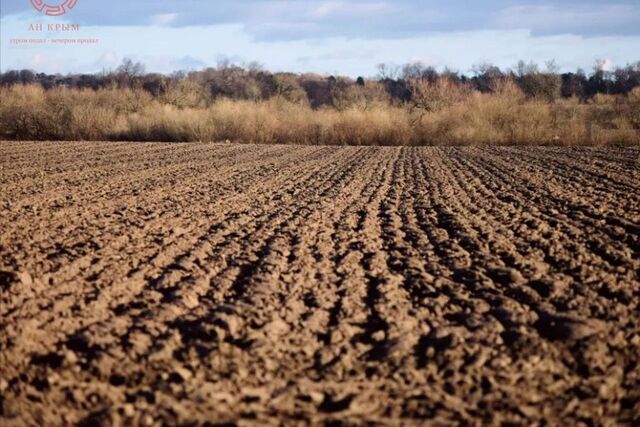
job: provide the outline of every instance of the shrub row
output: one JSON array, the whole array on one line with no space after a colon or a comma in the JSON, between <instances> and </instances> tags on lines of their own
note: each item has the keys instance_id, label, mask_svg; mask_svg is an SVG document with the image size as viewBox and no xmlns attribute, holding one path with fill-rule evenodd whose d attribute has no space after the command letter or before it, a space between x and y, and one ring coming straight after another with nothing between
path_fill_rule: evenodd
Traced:
<instances>
[{"instance_id":1,"label":"shrub row","mask_svg":"<svg viewBox=\"0 0 640 427\"><path fill-rule=\"evenodd\" d=\"M506 81L486 93L456 89L441 82L414 88L421 102L395 104L367 98L356 92L351 99L344 99L340 108L326 107L314 109L304 102L297 102L280 97L259 101L221 99L195 107L183 107L154 97L140 89L101 89L97 90L57 88L45 90L38 85L17 85L0 88L0 138L20 140L121 140L144 141L230 141L265 144L382 145L459 145L492 144L509 145L640 144L640 87L625 95L597 95L586 103L573 98L550 101L526 97L518 86Z\"/></svg>"}]
</instances>

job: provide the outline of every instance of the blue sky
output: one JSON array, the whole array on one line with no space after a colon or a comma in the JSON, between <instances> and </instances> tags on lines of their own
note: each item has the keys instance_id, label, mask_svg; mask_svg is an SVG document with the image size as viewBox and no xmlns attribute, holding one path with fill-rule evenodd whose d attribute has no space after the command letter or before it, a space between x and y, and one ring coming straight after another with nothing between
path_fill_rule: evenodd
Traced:
<instances>
[{"instance_id":1,"label":"blue sky","mask_svg":"<svg viewBox=\"0 0 640 427\"><path fill-rule=\"evenodd\" d=\"M564 71L581 67L589 68L596 59L606 59L610 64L622 65L640 60L640 1L536 1L492 0L488 1L400 0L309 1L295 0L79 0L77 6L64 17L45 18L32 8L29 0L1 0L0 67L3 71L16 68L28 68L46 72L92 72L115 68L126 56L145 63L148 71L170 72L179 69L200 69L226 58L239 63L257 61L274 71L312 72L372 76L380 62L400 64L412 61L469 72L474 64L489 62L504 67L512 66L521 59L539 62L555 59ZM30 23L63 23L80 23L81 32L71 35L47 33L39 37L88 37L100 39L97 45L90 46L15 46L9 41L13 38L35 37L27 30ZM53 5L62 0L46 0Z\"/></svg>"}]
</instances>

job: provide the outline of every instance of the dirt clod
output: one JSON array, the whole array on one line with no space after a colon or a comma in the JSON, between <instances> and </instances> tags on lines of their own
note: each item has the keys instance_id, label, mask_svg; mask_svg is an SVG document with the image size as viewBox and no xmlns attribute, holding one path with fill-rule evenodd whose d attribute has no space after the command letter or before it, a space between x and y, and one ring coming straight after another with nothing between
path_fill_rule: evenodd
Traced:
<instances>
[{"instance_id":1,"label":"dirt clod","mask_svg":"<svg viewBox=\"0 0 640 427\"><path fill-rule=\"evenodd\" d=\"M135 409L134 405L133 405L129 403L124 405L123 404L122 411L123 415L128 418L132 418L134 417L136 412Z\"/></svg>"}]
</instances>

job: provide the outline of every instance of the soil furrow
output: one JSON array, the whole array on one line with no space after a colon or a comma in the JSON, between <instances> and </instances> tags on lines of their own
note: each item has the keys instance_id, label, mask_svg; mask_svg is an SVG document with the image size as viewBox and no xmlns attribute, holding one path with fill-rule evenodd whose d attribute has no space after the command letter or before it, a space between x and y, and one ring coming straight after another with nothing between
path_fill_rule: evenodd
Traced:
<instances>
[{"instance_id":1,"label":"soil furrow","mask_svg":"<svg viewBox=\"0 0 640 427\"><path fill-rule=\"evenodd\" d=\"M414 148L266 146L223 144L183 144L0 142L0 425L211 425L212 421L234 425L636 425L640 420L640 243L639 152L637 147Z\"/></svg>"}]
</instances>

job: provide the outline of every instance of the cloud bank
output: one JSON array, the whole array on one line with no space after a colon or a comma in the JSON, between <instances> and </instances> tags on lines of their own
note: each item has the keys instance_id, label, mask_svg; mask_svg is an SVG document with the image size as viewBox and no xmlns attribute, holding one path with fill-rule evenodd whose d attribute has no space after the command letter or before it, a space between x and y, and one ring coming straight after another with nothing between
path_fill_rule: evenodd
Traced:
<instances>
[{"instance_id":1,"label":"cloud bank","mask_svg":"<svg viewBox=\"0 0 640 427\"><path fill-rule=\"evenodd\" d=\"M27 0L1 0L1 20L0 69L29 68L50 72L89 72L111 69L126 56L145 62L149 71L171 72L179 68L192 69L215 65L220 58L230 58L237 62L257 60L272 70L304 71L367 76L375 74L376 64L386 62L399 64L417 60L440 67L449 66L466 73L477 62L490 62L503 67L511 66L521 59L542 62L555 58L564 71L589 66L598 57L620 65L640 60L640 3L624 1L604 2L591 0L539 1L491 0L487 1L435 0L333 0L329 1L279 0L135 0L81 0L73 11L61 19L81 24L84 36L100 38L97 48L14 48L8 42L9 38L28 36L27 23L47 20L34 11Z\"/></svg>"},{"instance_id":2,"label":"cloud bank","mask_svg":"<svg viewBox=\"0 0 640 427\"><path fill-rule=\"evenodd\" d=\"M81 0L73 13L74 19L88 25L115 26L146 25L170 25L176 27L240 24L248 34L259 40L292 40L331 37L382 38L410 37L433 32L520 29L530 30L534 34L572 34L587 36L640 35L640 5L637 1L629 2L575 1L526 2L509 0L470 1L454 0L411 0L383 1L369 0L315 1L285 0L223 0L213 1L191 0L111 0L107 2L95 0ZM28 0L2 0L2 17L33 12Z\"/></svg>"}]
</instances>

